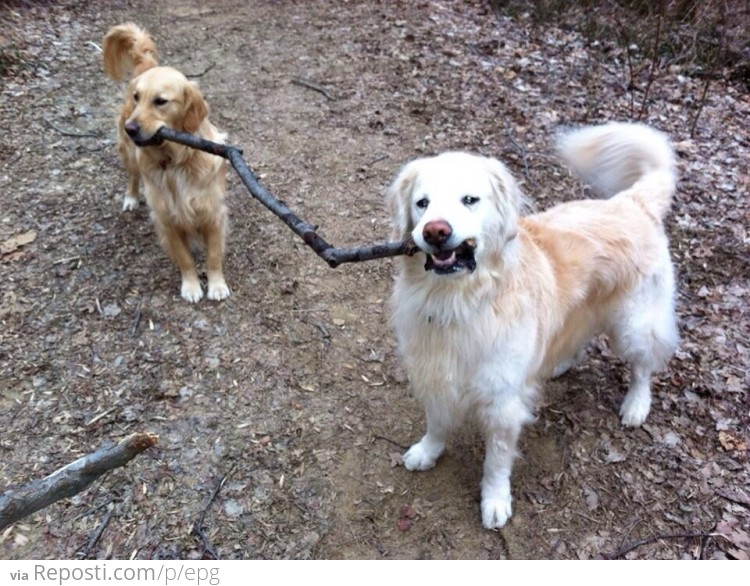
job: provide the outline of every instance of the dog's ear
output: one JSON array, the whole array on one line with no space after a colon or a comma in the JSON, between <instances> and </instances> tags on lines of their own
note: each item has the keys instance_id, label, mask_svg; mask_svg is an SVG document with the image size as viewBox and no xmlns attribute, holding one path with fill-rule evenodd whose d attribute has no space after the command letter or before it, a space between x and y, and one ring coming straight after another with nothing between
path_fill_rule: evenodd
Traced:
<instances>
[{"instance_id":1,"label":"dog's ear","mask_svg":"<svg viewBox=\"0 0 750 586\"><path fill-rule=\"evenodd\" d=\"M136 106L133 97L135 89L135 82L131 81L128 85L124 97L124 102L120 112L120 120L126 120L130 118L134 111Z\"/></svg>"},{"instance_id":2,"label":"dog's ear","mask_svg":"<svg viewBox=\"0 0 750 586\"><path fill-rule=\"evenodd\" d=\"M487 158L486 160L492 186L493 202L503 218L505 219L504 226L506 230L506 240L513 238L517 233L517 220L529 207L528 200L521 190L519 184L504 164L494 158Z\"/></svg>"},{"instance_id":3,"label":"dog's ear","mask_svg":"<svg viewBox=\"0 0 750 586\"><path fill-rule=\"evenodd\" d=\"M403 167L396 178L390 186L387 192L387 205L390 215L392 228L391 237L394 241L406 238L413 228L413 223L410 210L412 193L418 173L418 167L419 161L412 161Z\"/></svg>"},{"instance_id":4,"label":"dog's ear","mask_svg":"<svg viewBox=\"0 0 750 586\"><path fill-rule=\"evenodd\" d=\"M197 86L193 82L188 82L184 90L184 109L182 125L185 132L191 133L195 133L208 115L208 106Z\"/></svg>"}]
</instances>

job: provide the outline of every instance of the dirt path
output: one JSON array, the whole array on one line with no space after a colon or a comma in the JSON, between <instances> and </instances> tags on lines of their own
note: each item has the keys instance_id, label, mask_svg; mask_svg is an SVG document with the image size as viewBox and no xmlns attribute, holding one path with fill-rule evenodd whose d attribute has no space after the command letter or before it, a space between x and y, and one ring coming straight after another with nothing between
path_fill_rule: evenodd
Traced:
<instances>
[{"instance_id":1,"label":"dirt path","mask_svg":"<svg viewBox=\"0 0 750 586\"><path fill-rule=\"evenodd\" d=\"M188 304L179 299L177 275L157 244L145 210L124 214L118 208L126 180L114 150L114 116L122 90L102 75L96 44L110 25L133 19L154 32L163 62L196 77L211 105L213 122L229 134L267 186L337 245L385 240L389 230L382 202L384 188L402 163L419 155L458 147L502 157L542 207L580 193L551 156L550 139L560 124L628 118L630 103L616 52L599 65L575 33L531 30L527 22L500 18L479 2L282 2L136 0L129 2L64 2L52 8L1 9L23 60L0 78L0 243L34 230L33 241L0 257L2 304L0 311L0 486L43 475L108 441L138 430L159 433L160 446L76 497L39 512L0 536L3 558L75 558L110 506L114 515L89 557L192 558L208 555L202 538L190 532L219 481L227 479L205 514L204 535L221 558L571 558L603 556L634 540L667 534L710 532L719 522L728 538L656 540L633 551L632 557L734 557L748 529L748 262L748 98L731 87L714 87L694 140L687 136L701 84L674 74L656 84L649 118L678 142L684 179L671 226L674 256L679 266L683 345L669 371L658 379L652 416L642 430L621 430L616 414L626 376L601 342L591 348L588 361L549 387L537 422L526 432L514 476L515 516L500 533L482 531L477 507L482 447L470 428L460 433L434 471L415 475L394 464L393 455L421 435L423 417L409 393L395 354L386 308L394 265L388 260L330 270L248 196L234 176L230 179L231 232L226 270L233 296L225 303ZM290 81L299 76L324 85L332 99ZM59 130L96 134L96 138L63 136Z\"/></svg>"}]
</instances>

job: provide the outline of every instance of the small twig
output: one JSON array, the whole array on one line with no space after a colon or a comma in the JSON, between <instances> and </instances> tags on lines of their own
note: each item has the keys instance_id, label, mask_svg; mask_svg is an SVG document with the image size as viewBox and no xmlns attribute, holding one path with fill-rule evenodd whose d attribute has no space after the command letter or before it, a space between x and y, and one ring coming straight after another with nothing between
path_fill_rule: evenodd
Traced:
<instances>
[{"instance_id":1,"label":"small twig","mask_svg":"<svg viewBox=\"0 0 750 586\"><path fill-rule=\"evenodd\" d=\"M642 522L642 518L638 517L635 521L630 527L627 532L623 537L620 544L620 549L622 549L632 533L636 527Z\"/></svg>"},{"instance_id":2,"label":"small twig","mask_svg":"<svg viewBox=\"0 0 750 586\"><path fill-rule=\"evenodd\" d=\"M320 93L325 96L329 100L334 100L334 97L329 93L327 89L320 85L305 79L297 77L291 80L292 83L315 91Z\"/></svg>"},{"instance_id":3,"label":"small twig","mask_svg":"<svg viewBox=\"0 0 750 586\"><path fill-rule=\"evenodd\" d=\"M232 467L229 472L220 479L205 505L197 522L193 526L192 532L199 537L203 545L204 553L210 554L215 560L219 560L218 554L211 544L203 529L203 524L208 511L214 500L215 500L226 481L232 473L235 467Z\"/></svg>"},{"instance_id":4,"label":"small twig","mask_svg":"<svg viewBox=\"0 0 750 586\"><path fill-rule=\"evenodd\" d=\"M96 43L92 41L87 41L85 44L90 46L94 48L100 53L102 53L103 52L101 46Z\"/></svg>"},{"instance_id":5,"label":"small twig","mask_svg":"<svg viewBox=\"0 0 750 586\"><path fill-rule=\"evenodd\" d=\"M142 317L141 307L142 305L142 299L140 299L137 306L131 330L131 337L136 337L137 333Z\"/></svg>"},{"instance_id":6,"label":"small twig","mask_svg":"<svg viewBox=\"0 0 750 586\"><path fill-rule=\"evenodd\" d=\"M105 501L95 507L93 507L89 510L85 511L74 518L74 521L77 521L96 512L112 503L115 497L109 496Z\"/></svg>"},{"instance_id":7,"label":"small twig","mask_svg":"<svg viewBox=\"0 0 750 586\"><path fill-rule=\"evenodd\" d=\"M603 556L606 559L617 559L644 545L645 545L664 539L683 539L700 538L704 539L710 537L714 537L720 534L712 533L701 532L699 533L676 533L672 534L658 535L648 538L636 541L626 546L622 547L617 551Z\"/></svg>"},{"instance_id":8,"label":"small twig","mask_svg":"<svg viewBox=\"0 0 750 586\"><path fill-rule=\"evenodd\" d=\"M278 217L311 248L333 268L345 263L365 261L402 255L413 255L419 250L409 237L401 242L379 243L352 248L335 248L316 233L316 227L302 220L281 201L276 198L259 183L258 179L242 158L242 150L236 147L217 143L189 134L162 127L149 141L143 142L141 146L159 145L163 140L169 140L228 159L251 195Z\"/></svg>"},{"instance_id":9,"label":"small twig","mask_svg":"<svg viewBox=\"0 0 750 586\"><path fill-rule=\"evenodd\" d=\"M386 153L384 153L365 163L364 166L371 166L381 161L388 159L390 155Z\"/></svg>"},{"instance_id":10,"label":"small twig","mask_svg":"<svg viewBox=\"0 0 750 586\"><path fill-rule=\"evenodd\" d=\"M662 23L664 17L665 5L665 0L660 0L659 4L660 8L656 28L653 52L647 83L644 93L641 108L637 120L641 120L646 112L647 104L650 91L654 77L656 66L658 60L661 37Z\"/></svg>"},{"instance_id":11,"label":"small twig","mask_svg":"<svg viewBox=\"0 0 750 586\"><path fill-rule=\"evenodd\" d=\"M92 425L101 419L105 417L115 411L118 407L113 407L95 416L89 421L85 424L86 428Z\"/></svg>"},{"instance_id":12,"label":"small twig","mask_svg":"<svg viewBox=\"0 0 750 586\"><path fill-rule=\"evenodd\" d=\"M89 553L100 539L104 531L108 525L113 515L114 507L110 507L95 532L87 542L85 548L79 557L83 559L87 558Z\"/></svg>"},{"instance_id":13,"label":"small twig","mask_svg":"<svg viewBox=\"0 0 750 586\"><path fill-rule=\"evenodd\" d=\"M0 497L0 531L17 521L61 499L75 495L85 489L97 478L114 469L123 466L142 452L157 443L158 435L148 433L134 433L113 446L103 448L93 453L78 459L43 479L32 481L14 490L8 491Z\"/></svg>"},{"instance_id":14,"label":"small twig","mask_svg":"<svg viewBox=\"0 0 750 586\"><path fill-rule=\"evenodd\" d=\"M379 435L373 435L374 440L381 440L390 443L403 450L408 450L410 446L405 446L387 437Z\"/></svg>"},{"instance_id":15,"label":"small twig","mask_svg":"<svg viewBox=\"0 0 750 586\"><path fill-rule=\"evenodd\" d=\"M57 126L49 120L45 118L41 119L51 128L60 134L67 137L86 138L100 138L99 134L93 133L81 133L69 131L61 128Z\"/></svg>"},{"instance_id":16,"label":"small twig","mask_svg":"<svg viewBox=\"0 0 750 586\"><path fill-rule=\"evenodd\" d=\"M206 67L202 72L194 74L185 74L185 77L190 78L198 78L203 76L210 71L216 66L216 63L212 63Z\"/></svg>"},{"instance_id":17,"label":"small twig","mask_svg":"<svg viewBox=\"0 0 750 586\"><path fill-rule=\"evenodd\" d=\"M53 262L53 266L54 266L62 264L67 264L74 261L80 261L82 257L78 256L73 256L75 257L69 257L60 259Z\"/></svg>"},{"instance_id":18,"label":"small twig","mask_svg":"<svg viewBox=\"0 0 750 586\"><path fill-rule=\"evenodd\" d=\"M316 322L308 321L302 318L303 323L310 325L317 329L325 340L330 340L331 335L327 328L320 322Z\"/></svg>"},{"instance_id":19,"label":"small twig","mask_svg":"<svg viewBox=\"0 0 750 586\"><path fill-rule=\"evenodd\" d=\"M690 139L694 138L697 125L699 117L707 101L708 90L711 83L711 77L706 77L702 92L701 98L690 128Z\"/></svg>"}]
</instances>

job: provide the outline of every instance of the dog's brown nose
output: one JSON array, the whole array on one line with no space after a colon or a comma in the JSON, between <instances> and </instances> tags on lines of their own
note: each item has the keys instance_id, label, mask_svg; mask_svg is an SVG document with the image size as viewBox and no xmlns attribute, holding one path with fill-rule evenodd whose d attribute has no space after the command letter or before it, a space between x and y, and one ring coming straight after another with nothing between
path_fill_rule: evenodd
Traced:
<instances>
[{"instance_id":1,"label":"dog's brown nose","mask_svg":"<svg viewBox=\"0 0 750 586\"><path fill-rule=\"evenodd\" d=\"M423 239L429 244L433 246L439 246L445 243L452 236L452 229L449 223L444 220L435 220L427 223L423 229Z\"/></svg>"},{"instance_id":2,"label":"dog's brown nose","mask_svg":"<svg viewBox=\"0 0 750 586\"><path fill-rule=\"evenodd\" d=\"M125 123L124 128L125 132L132 138L139 134L140 128L137 122L133 121L129 121Z\"/></svg>"}]
</instances>

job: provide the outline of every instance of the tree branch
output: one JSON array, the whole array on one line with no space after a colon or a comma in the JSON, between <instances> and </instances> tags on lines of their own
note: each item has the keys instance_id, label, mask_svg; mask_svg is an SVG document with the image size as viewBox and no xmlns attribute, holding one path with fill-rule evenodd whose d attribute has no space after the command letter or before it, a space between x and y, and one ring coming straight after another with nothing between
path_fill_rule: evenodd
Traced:
<instances>
[{"instance_id":1,"label":"tree branch","mask_svg":"<svg viewBox=\"0 0 750 586\"><path fill-rule=\"evenodd\" d=\"M410 238L400 242L378 243L351 248L336 248L323 239L317 232L317 227L306 222L293 213L291 209L265 189L259 182L256 176L243 159L241 149L234 146L215 143L193 135L162 127L149 141L141 146L159 145L164 139L175 142L227 159L231 164L252 196L278 217L333 269L344 263L365 261L402 255L413 255L418 249Z\"/></svg>"},{"instance_id":2,"label":"tree branch","mask_svg":"<svg viewBox=\"0 0 750 586\"><path fill-rule=\"evenodd\" d=\"M0 498L0 531L17 521L61 499L72 496L82 491L97 478L109 471L124 465L146 449L155 445L158 440L158 435L145 433L135 433L125 438L115 445L103 448L91 454L85 456L58 470L45 478L32 481L14 490L6 491Z\"/></svg>"}]
</instances>

